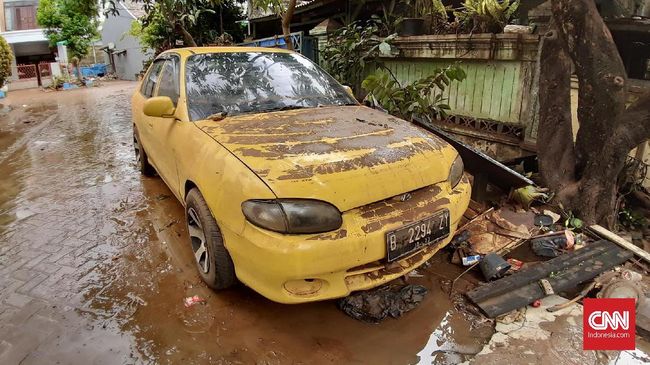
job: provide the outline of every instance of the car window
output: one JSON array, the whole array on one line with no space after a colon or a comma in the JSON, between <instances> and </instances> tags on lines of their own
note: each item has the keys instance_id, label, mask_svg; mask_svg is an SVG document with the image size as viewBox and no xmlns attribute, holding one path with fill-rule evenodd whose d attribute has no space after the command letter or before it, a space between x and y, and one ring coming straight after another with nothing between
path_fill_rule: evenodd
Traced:
<instances>
[{"instance_id":1,"label":"car window","mask_svg":"<svg viewBox=\"0 0 650 365\"><path fill-rule=\"evenodd\" d=\"M152 96L156 86L161 68L165 60L156 60L147 74L142 87L141 92L144 96L148 98Z\"/></svg>"},{"instance_id":2,"label":"car window","mask_svg":"<svg viewBox=\"0 0 650 365\"><path fill-rule=\"evenodd\" d=\"M160 84L158 90L157 96L166 96L170 97L175 105L176 105L180 93L179 88L179 74L178 61L177 57L173 57L166 61L162 67L161 74L159 81Z\"/></svg>"},{"instance_id":3,"label":"car window","mask_svg":"<svg viewBox=\"0 0 650 365\"><path fill-rule=\"evenodd\" d=\"M191 121L204 119L213 114L222 113L231 115L324 106L357 104L342 85L304 56L295 53L269 52L225 52L221 53L198 54L190 57L186 63L186 94Z\"/></svg>"}]
</instances>

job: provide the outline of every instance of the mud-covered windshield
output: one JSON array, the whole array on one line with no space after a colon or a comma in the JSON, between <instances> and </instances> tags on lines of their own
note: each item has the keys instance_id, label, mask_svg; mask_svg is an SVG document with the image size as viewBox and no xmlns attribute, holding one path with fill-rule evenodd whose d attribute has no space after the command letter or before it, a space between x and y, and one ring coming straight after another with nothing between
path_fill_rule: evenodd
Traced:
<instances>
[{"instance_id":1,"label":"mud-covered windshield","mask_svg":"<svg viewBox=\"0 0 650 365\"><path fill-rule=\"evenodd\" d=\"M339 83L302 55L290 53L250 53L223 53L201 54L191 56L186 62L186 84L187 102L191 121L205 119L212 115L221 113L227 115L324 106L357 104Z\"/></svg>"}]
</instances>

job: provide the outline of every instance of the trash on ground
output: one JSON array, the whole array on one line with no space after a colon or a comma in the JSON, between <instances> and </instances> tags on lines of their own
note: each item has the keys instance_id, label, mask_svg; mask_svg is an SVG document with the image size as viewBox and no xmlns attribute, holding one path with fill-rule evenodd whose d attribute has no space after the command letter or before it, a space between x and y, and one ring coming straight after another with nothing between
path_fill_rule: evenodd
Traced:
<instances>
[{"instance_id":1,"label":"trash on ground","mask_svg":"<svg viewBox=\"0 0 650 365\"><path fill-rule=\"evenodd\" d=\"M349 316L358 320L373 323L377 323L383 320L388 316L396 318L413 309L423 300L428 291L426 288L420 285L407 285L405 286L384 286L374 290L362 291L354 293L347 297L343 298L338 301L338 307Z\"/></svg>"},{"instance_id":2,"label":"trash on ground","mask_svg":"<svg viewBox=\"0 0 650 365\"><path fill-rule=\"evenodd\" d=\"M562 217L558 214L549 210L543 210L543 214L552 218L552 223L557 223L561 218Z\"/></svg>"},{"instance_id":3,"label":"trash on ground","mask_svg":"<svg viewBox=\"0 0 650 365\"><path fill-rule=\"evenodd\" d=\"M469 255L471 256L462 257L462 265L465 266L470 266L481 261L481 256L479 255Z\"/></svg>"},{"instance_id":4,"label":"trash on ground","mask_svg":"<svg viewBox=\"0 0 650 365\"><path fill-rule=\"evenodd\" d=\"M486 280L491 281L503 277L508 270L510 269L511 265L505 260L500 256L494 253L490 253L485 255L479 264L479 266Z\"/></svg>"},{"instance_id":5,"label":"trash on ground","mask_svg":"<svg viewBox=\"0 0 650 365\"><path fill-rule=\"evenodd\" d=\"M626 261L633 256L630 252L621 248L610 242L602 240L590 244L580 250L568 253L538 264L527 267L514 274L481 286L467 293L468 298L479 307L488 317L492 318L510 311L527 305L548 295L540 283L542 279L546 280L555 293L569 290Z\"/></svg>"},{"instance_id":6,"label":"trash on ground","mask_svg":"<svg viewBox=\"0 0 650 365\"><path fill-rule=\"evenodd\" d=\"M510 266L510 272L514 273L515 272L519 271L524 265L524 262L517 259L511 258L510 258L506 260Z\"/></svg>"},{"instance_id":7,"label":"trash on ground","mask_svg":"<svg viewBox=\"0 0 650 365\"><path fill-rule=\"evenodd\" d=\"M537 214L534 219L534 223L536 226L543 227L548 227L552 226L555 222L551 216L544 214Z\"/></svg>"},{"instance_id":8,"label":"trash on ground","mask_svg":"<svg viewBox=\"0 0 650 365\"><path fill-rule=\"evenodd\" d=\"M198 296L199 295L193 295L195 296L187 297L183 300L185 307L188 308L193 306L196 304L201 303L205 303L206 301L205 299Z\"/></svg>"},{"instance_id":9,"label":"trash on ground","mask_svg":"<svg viewBox=\"0 0 650 365\"><path fill-rule=\"evenodd\" d=\"M539 229L534 226L534 213L525 211L523 212L517 212L509 208L505 207L490 212L475 219L463 227L463 230L469 232L469 237L467 241L471 253L482 255L497 252L517 241L530 238L532 233L536 233Z\"/></svg>"},{"instance_id":10,"label":"trash on ground","mask_svg":"<svg viewBox=\"0 0 650 365\"><path fill-rule=\"evenodd\" d=\"M510 198L525 207L530 207L534 201L535 202L545 203L549 201L551 197L548 193L550 189L537 187L533 185L529 185L512 191Z\"/></svg>"},{"instance_id":11,"label":"trash on ground","mask_svg":"<svg viewBox=\"0 0 650 365\"><path fill-rule=\"evenodd\" d=\"M532 250L536 255L546 257L556 257L570 250L574 246L575 240L574 232L567 230L560 232L554 232L534 237L530 241Z\"/></svg>"},{"instance_id":12,"label":"trash on ground","mask_svg":"<svg viewBox=\"0 0 650 365\"><path fill-rule=\"evenodd\" d=\"M542 298L540 307L531 307L527 306L501 317L497 318L495 327L496 333L472 361L477 364L488 363L492 364L503 363L538 363L540 355L545 353L560 354L571 354L570 363L590 364L599 362L595 351L582 351L582 332L577 324L582 322L583 311L581 304L573 303L559 312L550 313L545 308L567 302L567 300L557 295ZM534 351L530 351L532 345L536 346ZM552 327L548 323L553 323Z\"/></svg>"}]
</instances>

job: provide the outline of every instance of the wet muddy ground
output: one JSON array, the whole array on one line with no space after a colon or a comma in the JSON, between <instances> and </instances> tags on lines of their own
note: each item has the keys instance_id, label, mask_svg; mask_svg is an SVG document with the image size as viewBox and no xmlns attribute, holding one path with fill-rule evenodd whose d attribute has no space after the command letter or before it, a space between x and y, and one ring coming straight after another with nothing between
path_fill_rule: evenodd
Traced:
<instances>
[{"instance_id":1,"label":"wet muddy ground","mask_svg":"<svg viewBox=\"0 0 650 365\"><path fill-rule=\"evenodd\" d=\"M136 83L110 82L96 88L47 93L35 90L11 92L0 110L0 364L84 363L103 364L155 363L278 364L363 363L373 364L456 363L479 351L492 333L492 326L456 309L461 306L446 295L450 281L462 270L447 263L449 258L440 253L409 282L425 285L430 291L419 307L398 320L390 319L375 325L355 321L338 310L334 301L292 306L272 303L244 286L218 293L204 287L196 273L187 237L182 206L159 178L145 178L137 172L133 153L129 98ZM206 299L206 304L185 308L183 298L196 294Z\"/></svg>"}]
</instances>

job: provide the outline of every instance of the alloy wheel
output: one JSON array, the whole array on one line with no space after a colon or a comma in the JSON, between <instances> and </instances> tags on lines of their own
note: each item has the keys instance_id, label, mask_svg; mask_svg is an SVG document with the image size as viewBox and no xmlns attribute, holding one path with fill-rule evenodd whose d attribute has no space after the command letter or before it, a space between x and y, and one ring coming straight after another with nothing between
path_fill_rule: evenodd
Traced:
<instances>
[{"instance_id":1,"label":"alloy wheel","mask_svg":"<svg viewBox=\"0 0 650 365\"><path fill-rule=\"evenodd\" d=\"M187 212L188 227L192 248L196 262L201 270L206 274L209 270L209 254L207 248L207 243L203 229L197 213L191 206Z\"/></svg>"}]
</instances>

